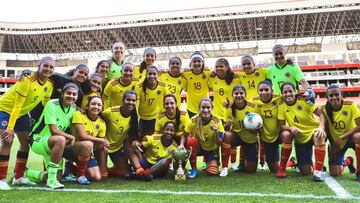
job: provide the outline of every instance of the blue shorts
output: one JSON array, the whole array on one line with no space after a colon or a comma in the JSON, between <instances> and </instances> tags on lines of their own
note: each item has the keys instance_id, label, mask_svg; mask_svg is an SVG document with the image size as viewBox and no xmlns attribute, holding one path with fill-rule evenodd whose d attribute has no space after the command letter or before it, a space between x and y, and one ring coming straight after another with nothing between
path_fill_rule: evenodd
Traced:
<instances>
[{"instance_id":1,"label":"blue shorts","mask_svg":"<svg viewBox=\"0 0 360 203\"><path fill-rule=\"evenodd\" d=\"M313 146L314 144L312 138L311 140L304 144L297 144L295 143L296 156L298 163L299 166L306 165L311 165L314 163L312 162Z\"/></svg>"},{"instance_id":2,"label":"blue shorts","mask_svg":"<svg viewBox=\"0 0 360 203\"><path fill-rule=\"evenodd\" d=\"M112 153L108 153L109 156L112 161L114 161L114 160L125 156L125 153L123 148L122 148L117 151Z\"/></svg>"},{"instance_id":3,"label":"blue shorts","mask_svg":"<svg viewBox=\"0 0 360 203\"><path fill-rule=\"evenodd\" d=\"M154 164L149 163L145 157L146 156L142 157L142 159L140 161L141 166L145 169L147 169L151 168Z\"/></svg>"},{"instance_id":4,"label":"blue shorts","mask_svg":"<svg viewBox=\"0 0 360 203\"><path fill-rule=\"evenodd\" d=\"M88 168L97 167L98 165L97 160L93 157L89 159L88 162Z\"/></svg>"},{"instance_id":5,"label":"blue shorts","mask_svg":"<svg viewBox=\"0 0 360 203\"><path fill-rule=\"evenodd\" d=\"M269 143L263 142L264 144L265 153L266 161L269 165L269 163L278 162L279 160L279 145L281 142L279 138L277 140L272 143Z\"/></svg>"},{"instance_id":6,"label":"blue shorts","mask_svg":"<svg viewBox=\"0 0 360 203\"><path fill-rule=\"evenodd\" d=\"M232 148L240 145L243 147L244 147L245 156L245 160L248 161L254 162L258 162L258 142L252 143L247 143L242 140L239 135L234 132L233 133L234 137L233 135L232 145L231 143Z\"/></svg>"},{"instance_id":7,"label":"blue shorts","mask_svg":"<svg viewBox=\"0 0 360 203\"><path fill-rule=\"evenodd\" d=\"M14 132L30 132L31 130L30 118L28 114L25 114L17 119L16 122L14 129ZM8 124L10 116L8 113L0 111L0 129L5 130L7 129Z\"/></svg>"},{"instance_id":8,"label":"blue shorts","mask_svg":"<svg viewBox=\"0 0 360 203\"><path fill-rule=\"evenodd\" d=\"M205 150L199 145L197 152L197 155L200 156L204 156L206 162L214 160L219 161L219 157L218 150L211 151L207 151Z\"/></svg>"},{"instance_id":9,"label":"blue shorts","mask_svg":"<svg viewBox=\"0 0 360 203\"><path fill-rule=\"evenodd\" d=\"M141 132L145 135L152 135L154 132L155 127L156 119L149 120L145 120L140 118L139 124L139 128Z\"/></svg>"},{"instance_id":10,"label":"blue shorts","mask_svg":"<svg viewBox=\"0 0 360 203\"><path fill-rule=\"evenodd\" d=\"M347 149L351 148L355 149L355 145L353 141L352 136L351 136L349 137L348 137L347 141L343 148L341 149L336 153L335 157L332 156L331 149L331 145L328 146L329 166L330 165L340 165L338 166L344 165L344 156L347 150Z\"/></svg>"}]
</instances>

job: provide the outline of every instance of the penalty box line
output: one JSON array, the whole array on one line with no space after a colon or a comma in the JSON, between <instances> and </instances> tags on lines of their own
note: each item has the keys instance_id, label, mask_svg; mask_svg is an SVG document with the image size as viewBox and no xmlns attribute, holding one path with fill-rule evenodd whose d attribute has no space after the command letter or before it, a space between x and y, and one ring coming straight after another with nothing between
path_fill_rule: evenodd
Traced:
<instances>
[{"instance_id":1,"label":"penalty box line","mask_svg":"<svg viewBox=\"0 0 360 203\"><path fill-rule=\"evenodd\" d=\"M329 176L327 177L325 177L324 180L325 184L332 190L339 199L353 199L353 195L351 194L336 181L333 177Z\"/></svg>"},{"instance_id":2,"label":"penalty box line","mask_svg":"<svg viewBox=\"0 0 360 203\"><path fill-rule=\"evenodd\" d=\"M48 191L67 192L90 193L105 193L109 194L110 193L114 194L119 193L135 193L158 194L181 195L193 195L216 196L228 196L251 197L279 197L283 198L302 199L347 199L360 200L360 197L356 197L352 196L343 197L336 195L316 195L310 194L306 195L298 194L292 194L270 193L251 193L229 192L214 192L192 191L181 191L159 190L116 190L94 189L86 189L68 188L56 190L44 187L15 187L12 189L19 190L33 190Z\"/></svg>"}]
</instances>

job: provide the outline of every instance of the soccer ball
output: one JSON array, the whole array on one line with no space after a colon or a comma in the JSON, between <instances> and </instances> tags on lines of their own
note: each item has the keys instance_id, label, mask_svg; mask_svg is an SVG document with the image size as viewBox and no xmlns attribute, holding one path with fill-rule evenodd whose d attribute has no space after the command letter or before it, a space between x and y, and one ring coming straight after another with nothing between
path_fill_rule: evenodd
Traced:
<instances>
[{"instance_id":1,"label":"soccer ball","mask_svg":"<svg viewBox=\"0 0 360 203\"><path fill-rule=\"evenodd\" d=\"M260 129L263 125L263 121L260 115L256 113L248 113L245 117L243 121L244 127L249 130L256 130Z\"/></svg>"}]
</instances>

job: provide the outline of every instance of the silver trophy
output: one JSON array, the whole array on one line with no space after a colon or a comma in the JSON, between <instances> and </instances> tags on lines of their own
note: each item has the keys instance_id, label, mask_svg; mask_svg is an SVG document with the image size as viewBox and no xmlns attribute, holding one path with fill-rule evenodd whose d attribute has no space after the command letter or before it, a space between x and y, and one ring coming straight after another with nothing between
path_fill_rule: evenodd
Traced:
<instances>
[{"instance_id":1,"label":"silver trophy","mask_svg":"<svg viewBox=\"0 0 360 203\"><path fill-rule=\"evenodd\" d=\"M187 161L190 158L191 154L191 150L189 150L182 148L177 148L177 149L170 152L171 155L174 162L178 164L178 169L176 170L175 177L175 181L181 181L186 180L186 175L182 166L182 163Z\"/></svg>"}]
</instances>

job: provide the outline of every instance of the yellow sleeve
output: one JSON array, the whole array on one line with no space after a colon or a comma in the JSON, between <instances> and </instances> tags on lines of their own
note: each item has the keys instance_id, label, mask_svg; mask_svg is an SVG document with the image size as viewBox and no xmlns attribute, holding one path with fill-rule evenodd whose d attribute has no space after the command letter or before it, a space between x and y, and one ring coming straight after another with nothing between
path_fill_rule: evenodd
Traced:
<instances>
[{"instance_id":1,"label":"yellow sleeve","mask_svg":"<svg viewBox=\"0 0 360 203\"><path fill-rule=\"evenodd\" d=\"M142 141L142 145L146 148L147 148L153 144L151 144L152 136L150 135L148 135L144 137Z\"/></svg>"},{"instance_id":2,"label":"yellow sleeve","mask_svg":"<svg viewBox=\"0 0 360 203\"><path fill-rule=\"evenodd\" d=\"M72 120L72 124L83 124L82 115L83 114L79 111L76 111L73 116Z\"/></svg>"},{"instance_id":3,"label":"yellow sleeve","mask_svg":"<svg viewBox=\"0 0 360 203\"><path fill-rule=\"evenodd\" d=\"M189 134L191 133L193 126L192 119L189 119L185 126L185 130L184 131Z\"/></svg>"},{"instance_id":4,"label":"yellow sleeve","mask_svg":"<svg viewBox=\"0 0 360 203\"><path fill-rule=\"evenodd\" d=\"M225 123L229 122L230 119L231 121L231 107L230 107L226 109L224 116L224 118L223 118Z\"/></svg>"},{"instance_id":5,"label":"yellow sleeve","mask_svg":"<svg viewBox=\"0 0 360 203\"><path fill-rule=\"evenodd\" d=\"M221 133L225 132L221 119L217 124L217 131L219 132L223 132Z\"/></svg>"},{"instance_id":6,"label":"yellow sleeve","mask_svg":"<svg viewBox=\"0 0 360 203\"><path fill-rule=\"evenodd\" d=\"M352 116L355 121L356 119L360 118L360 110L357 106L355 102L354 101L351 105Z\"/></svg>"},{"instance_id":7,"label":"yellow sleeve","mask_svg":"<svg viewBox=\"0 0 360 203\"><path fill-rule=\"evenodd\" d=\"M280 120L284 121L285 119L285 108L286 106L285 105L287 104L283 103L279 106L278 111L278 120Z\"/></svg>"},{"instance_id":8,"label":"yellow sleeve","mask_svg":"<svg viewBox=\"0 0 360 203\"><path fill-rule=\"evenodd\" d=\"M30 88L30 84L28 79L26 77L19 85L16 90L17 95L16 93L14 104L12 111L10 115L9 122L7 129L9 130L13 130L20 113L23 105L25 101Z\"/></svg>"},{"instance_id":9,"label":"yellow sleeve","mask_svg":"<svg viewBox=\"0 0 360 203\"><path fill-rule=\"evenodd\" d=\"M161 133L162 123L160 118L158 117L156 120L155 127L155 131L154 129L155 133L159 133L160 134Z\"/></svg>"}]
</instances>

